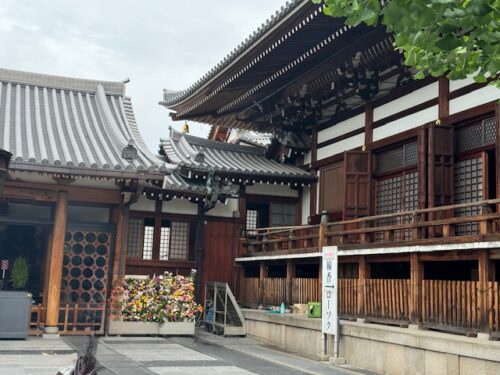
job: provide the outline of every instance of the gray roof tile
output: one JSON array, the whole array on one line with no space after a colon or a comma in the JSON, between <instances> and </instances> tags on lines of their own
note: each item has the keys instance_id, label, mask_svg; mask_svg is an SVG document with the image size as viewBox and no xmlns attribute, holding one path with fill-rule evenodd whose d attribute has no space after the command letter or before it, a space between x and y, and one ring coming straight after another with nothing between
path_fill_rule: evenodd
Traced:
<instances>
[{"instance_id":1,"label":"gray roof tile","mask_svg":"<svg viewBox=\"0 0 500 375\"><path fill-rule=\"evenodd\" d=\"M266 158L265 153L266 149L262 147L239 145L205 139L174 131L171 127L169 139L161 139L160 147L168 162L196 171L212 171L224 173L265 180L290 180L310 182L315 179L311 174L295 166L280 163Z\"/></svg>"},{"instance_id":2,"label":"gray roof tile","mask_svg":"<svg viewBox=\"0 0 500 375\"><path fill-rule=\"evenodd\" d=\"M139 132L134 116L130 98L124 96L124 83L70 78L0 69L0 147L12 153L11 169L28 169L32 166L37 165L47 170L57 169L85 171L100 170L109 171L112 175L116 172L164 172L176 167L167 164L148 150ZM123 150L130 142L137 149L137 157L133 159L125 159L122 155Z\"/></svg>"}]
</instances>

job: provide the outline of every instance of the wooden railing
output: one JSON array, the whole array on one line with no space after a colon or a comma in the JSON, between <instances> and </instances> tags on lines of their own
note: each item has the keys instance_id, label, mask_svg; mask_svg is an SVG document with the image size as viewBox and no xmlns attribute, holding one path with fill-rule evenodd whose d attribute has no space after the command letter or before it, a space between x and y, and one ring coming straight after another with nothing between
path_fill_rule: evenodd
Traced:
<instances>
[{"instance_id":1,"label":"wooden railing","mask_svg":"<svg viewBox=\"0 0 500 375\"><path fill-rule=\"evenodd\" d=\"M106 303L94 304L83 304L66 304L61 306L59 310L59 321L58 325L60 334L65 335L90 335L93 328L96 334L103 334L106 309ZM39 335L43 333L45 317L45 307L41 304L31 306L31 317L29 335Z\"/></svg>"},{"instance_id":2,"label":"wooden railing","mask_svg":"<svg viewBox=\"0 0 500 375\"><path fill-rule=\"evenodd\" d=\"M459 204L359 218L345 221L315 225L264 228L256 229L253 234L241 240L246 254L286 251L287 252L316 252L321 246L330 245L348 245L395 242L407 242L414 241L420 243L428 241L445 241L451 238L457 238L485 236L499 234L500 212L493 212L500 203L500 198L469 203ZM475 207L480 211L480 215L468 216L463 216L456 211L460 209ZM467 226L474 229L468 230L462 229Z\"/></svg>"}]
</instances>

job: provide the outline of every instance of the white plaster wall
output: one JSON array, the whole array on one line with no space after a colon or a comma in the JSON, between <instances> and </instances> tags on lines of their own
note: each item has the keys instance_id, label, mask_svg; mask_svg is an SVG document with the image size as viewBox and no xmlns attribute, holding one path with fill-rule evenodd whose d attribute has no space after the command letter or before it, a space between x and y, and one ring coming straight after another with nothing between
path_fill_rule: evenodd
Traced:
<instances>
[{"instance_id":1,"label":"white plaster wall","mask_svg":"<svg viewBox=\"0 0 500 375\"><path fill-rule=\"evenodd\" d=\"M311 151L307 152L304 156L304 164L308 164L311 163Z\"/></svg>"},{"instance_id":2,"label":"white plaster wall","mask_svg":"<svg viewBox=\"0 0 500 375\"><path fill-rule=\"evenodd\" d=\"M395 100L381 106L374 108L374 122L384 118L410 108L434 98L438 97L438 81L433 83Z\"/></svg>"},{"instance_id":3,"label":"white plaster wall","mask_svg":"<svg viewBox=\"0 0 500 375\"><path fill-rule=\"evenodd\" d=\"M106 207L89 207L81 205L69 205L67 215L69 221L85 222L102 223L108 223L110 216L110 209Z\"/></svg>"},{"instance_id":4,"label":"white plaster wall","mask_svg":"<svg viewBox=\"0 0 500 375\"><path fill-rule=\"evenodd\" d=\"M213 217L220 217L233 218L233 211L239 211L239 201L236 197L227 199L225 204L217 202L215 207L208 211L205 215Z\"/></svg>"},{"instance_id":5,"label":"white plaster wall","mask_svg":"<svg viewBox=\"0 0 500 375\"><path fill-rule=\"evenodd\" d=\"M162 202L162 212L165 213L180 214L193 215L197 215L197 204L191 202L187 199L174 198L174 199L167 201Z\"/></svg>"},{"instance_id":6,"label":"white plaster wall","mask_svg":"<svg viewBox=\"0 0 500 375\"><path fill-rule=\"evenodd\" d=\"M321 148L317 150L317 159L320 160L333 155L359 147L363 145L365 136L363 131L363 133L354 136L338 142L332 144Z\"/></svg>"},{"instance_id":7,"label":"white plaster wall","mask_svg":"<svg viewBox=\"0 0 500 375\"><path fill-rule=\"evenodd\" d=\"M449 91L452 92L456 90L474 83L475 82L473 78L471 77L461 80L457 80L451 81L449 83Z\"/></svg>"},{"instance_id":8,"label":"white plaster wall","mask_svg":"<svg viewBox=\"0 0 500 375\"><path fill-rule=\"evenodd\" d=\"M409 130L420 126L438 119L438 106L436 105L418 112L414 113L410 115L388 123L383 126L373 129L373 140L375 141Z\"/></svg>"},{"instance_id":9,"label":"white plaster wall","mask_svg":"<svg viewBox=\"0 0 500 375\"><path fill-rule=\"evenodd\" d=\"M364 127L365 117L365 113L362 113L346 120L333 125L328 128L323 130L318 133L318 143L320 143L328 140L342 135L351 131Z\"/></svg>"},{"instance_id":10,"label":"white plaster wall","mask_svg":"<svg viewBox=\"0 0 500 375\"><path fill-rule=\"evenodd\" d=\"M155 201L153 200L148 199L144 196L141 195L136 203L132 204L130 208L131 211L139 211L154 212L155 210Z\"/></svg>"},{"instance_id":11,"label":"white plaster wall","mask_svg":"<svg viewBox=\"0 0 500 375\"><path fill-rule=\"evenodd\" d=\"M286 197L299 197L298 191L293 189L286 185L263 184L259 184L255 183L257 184L251 185L246 187L246 193L250 194L261 195L281 196Z\"/></svg>"},{"instance_id":12,"label":"white plaster wall","mask_svg":"<svg viewBox=\"0 0 500 375\"><path fill-rule=\"evenodd\" d=\"M500 99L500 89L490 85L480 88L470 93L457 98L450 101L449 107L450 111L450 114L454 114L489 102Z\"/></svg>"},{"instance_id":13,"label":"white plaster wall","mask_svg":"<svg viewBox=\"0 0 500 375\"><path fill-rule=\"evenodd\" d=\"M305 187L302 192L302 196L301 209L302 210L301 215L301 224L304 225L308 224L307 220L309 215L310 207L310 189L309 187Z\"/></svg>"}]
</instances>

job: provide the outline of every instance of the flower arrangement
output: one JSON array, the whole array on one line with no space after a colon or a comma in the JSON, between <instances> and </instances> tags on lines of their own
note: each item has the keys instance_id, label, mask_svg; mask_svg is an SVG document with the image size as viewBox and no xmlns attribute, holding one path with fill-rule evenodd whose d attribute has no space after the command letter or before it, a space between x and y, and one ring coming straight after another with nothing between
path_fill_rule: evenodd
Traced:
<instances>
[{"instance_id":1,"label":"flower arrangement","mask_svg":"<svg viewBox=\"0 0 500 375\"><path fill-rule=\"evenodd\" d=\"M194 287L193 276L186 277L179 275L175 276L171 273L167 272L165 274L148 279L139 279L127 278L122 281L115 283L111 293L111 306L114 317L124 321L165 322L193 321L197 312L203 309L194 300Z\"/></svg>"}]
</instances>

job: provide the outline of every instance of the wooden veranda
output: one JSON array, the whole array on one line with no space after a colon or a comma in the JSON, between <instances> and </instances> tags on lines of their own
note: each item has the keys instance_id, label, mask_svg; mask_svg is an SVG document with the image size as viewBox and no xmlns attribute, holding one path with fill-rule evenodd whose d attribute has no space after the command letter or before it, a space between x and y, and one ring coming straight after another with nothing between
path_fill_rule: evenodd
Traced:
<instances>
[{"instance_id":1,"label":"wooden veranda","mask_svg":"<svg viewBox=\"0 0 500 375\"><path fill-rule=\"evenodd\" d=\"M384 215L372 216L337 222L326 222L326 215L319 225L259 229L242 240L240 263L244 265L252 260L260 265L259 277L242 277L240 281L240 300L249 305L276 305L282 302L290 304L321 300L321 274L320 249L324 246L333 245L339 247L341 264L346 263L356 264L357 272L352 275L339 274L339 308L342 318L361 318L375 322L400 325L417 324L423 327L470 334L488 332L495 336L500 332L499 290L500 284L495 271L495 261L500 255L494 246L476 246L472 244L496 243L500 236L500 213L496 212L500 199L493 199ZM463 261L476 262L477 274L466 280L442 279L425 275L424 269L426 264L438 261ZM308 278L295 277L293 260L300 254L315 256L318 267L317 276ZM408 274L392 277L370 275L370 265L371 261L386 262L384 267L389 268L395 261L406 262L408 266ZM272 255L286 263L286 277L268 277L266 270L266 261L259 261L260 258L270 260ZM477 215L463 216L463 209L476 210ZM376 256L369 255L376 249Z\"/></svg>"}]
</instances>

